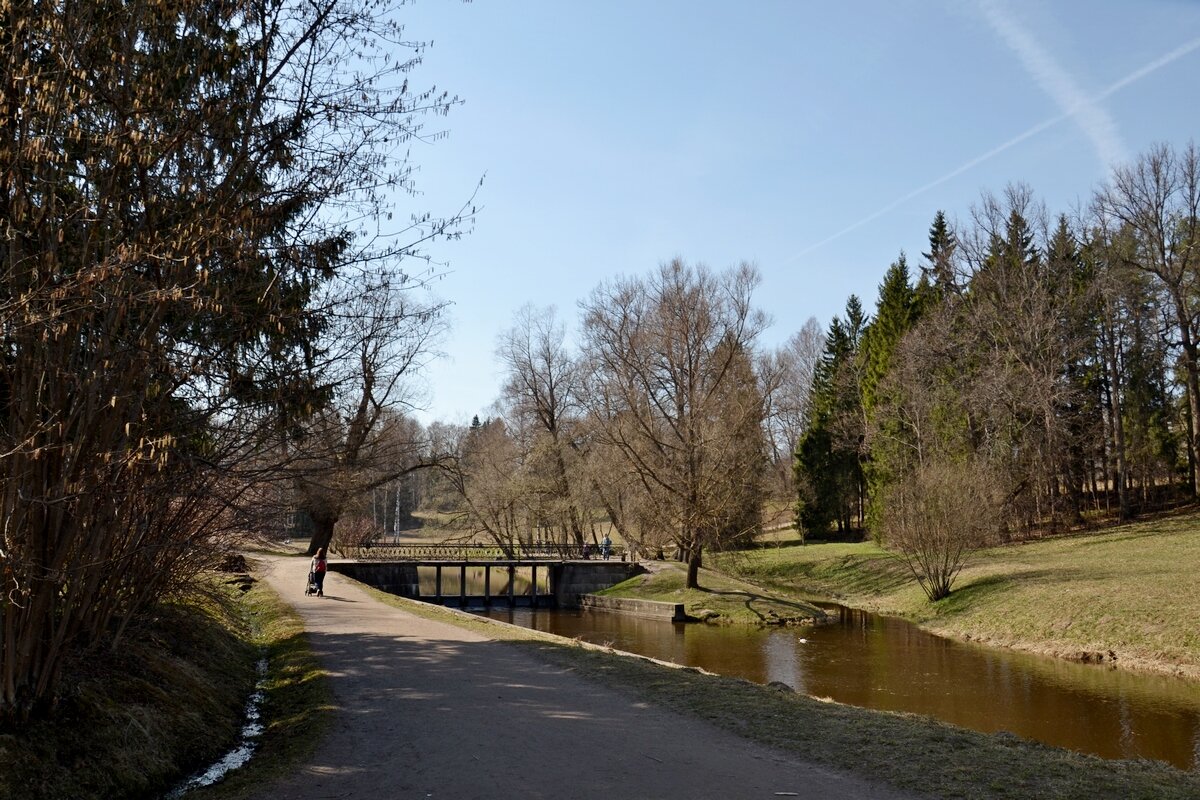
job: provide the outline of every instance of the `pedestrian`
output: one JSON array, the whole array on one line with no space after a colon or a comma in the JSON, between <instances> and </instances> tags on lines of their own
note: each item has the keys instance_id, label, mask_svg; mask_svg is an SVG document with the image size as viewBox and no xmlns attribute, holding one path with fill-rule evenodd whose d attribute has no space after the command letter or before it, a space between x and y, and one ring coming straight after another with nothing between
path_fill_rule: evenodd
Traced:
<instances>
[{"instance_id":1,"label":"pedestrian","mask_svg":"<svg viewBox=\"0 0 1200 800\"><path fill-rule=\"evenodd\" d=\"M323 584L327 570L327 566L326 551L324 547L320 547L317 551L310 564L310 571L315 581L317 588L317 597L323 597Z\"/></svg>"},{"instance_id":2,"label":"pedestrian","mask_svg":"<svg viewBox=\"0 0 1200 800\"><path fill-rule=\"evenodd\" d=\"M607 532L601 542L601 553L605 561L609 559L611 552L611 540Z\"/></svg>"}]
</instances>

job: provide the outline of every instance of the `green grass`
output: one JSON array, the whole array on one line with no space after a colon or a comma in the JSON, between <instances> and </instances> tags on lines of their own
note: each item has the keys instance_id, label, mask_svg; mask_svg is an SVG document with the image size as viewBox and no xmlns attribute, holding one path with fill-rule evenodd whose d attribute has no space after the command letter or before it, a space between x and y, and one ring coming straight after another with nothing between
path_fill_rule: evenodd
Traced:
<instances>
[{"instance_id":1,"label":"green grass","mask_svg":"<svg viewBox=\"0 0 1200 800\"><path fill-rule=\"evenodd\" d=\"M1190 514L1117 527L1101 533L1065 537L990 549L977 554L960 575L949 598L930 604L901 562L873 544L819 544L771 548L717 558L718 565L781 595L829 598L857 607L904 616L933 631L946 635L1069 658L1116 655L1116 664L1200 677L1200 537L1200 516Z\"/></svg>"},{"instance_id":2,"label":"green grass","mask_svg":"<svg viewBox=\"0 0 1200 800\"><path fill-rule=\"evenodd\" d=\"M824 616L821 611L809 603L784 596L764 592L759 588L736 578L706 569L699 571L700 589L686 589L686 568L680 564L659 562L649 573L636 576L597 594L612 597L624 597L684 604L688 616L713 622L740 624L772 624L808 621Z\"/></svg>"},{"instance_id":3,"label":"green grass","mask_svg":"<svg viewBox=\"0 0 1200 800\"><path fill-rule=\"evenodd\" d=\"M650 703L693 715L741 736L790 752L812 763L843 770L899 788L942 798L962 798L1095 800L1099 798L1139 798L1169 800L1200 797L1200 776L1149 761L1109 761L1004 735L991 735L968 731L923 716L871 711L822 701L741 680L705 674L695 670L671 668L639 658L624 658L597 650L547 643L521 644L551 661Z\"/></svg>"},{"instance_id":4,"label":"green grass","mask_svg":"<svg viewBox=\"0 0 1200 800\"><path fill-rule=\"evenodd\" d=\"M256 642L266 651L269 667L263 686L266 697L262 709L264 731L256 751L250 761L215 785L188 792L187 800L231 800L248 796L267 782L284 774L315 752L318 743L332 721L334 708L328 675L319 664L308 643L301 618L263 582L257 581L247 596L248 612L255 621Z\"/></svg>"}]
</instances>

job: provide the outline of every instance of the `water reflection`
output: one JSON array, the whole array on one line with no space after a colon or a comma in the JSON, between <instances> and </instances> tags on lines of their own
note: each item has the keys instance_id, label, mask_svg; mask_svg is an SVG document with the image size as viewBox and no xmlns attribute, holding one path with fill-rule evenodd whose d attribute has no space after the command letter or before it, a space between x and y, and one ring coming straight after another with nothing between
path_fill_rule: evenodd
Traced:
<instances>
[{"instance_id":1,"label":"water reflection","mask_svg":"<svg viewBox=\"0 0 1200 800\"><path fill-rule=\"evenodd\" d=\"M927 714L967 728L988 732L1003 731L1108 758L1147 758L1165 761L1186 770L1200 766L1200 685L1178 678L1142 674L994 649L933 636L902 620L838 608L838 623L814 628L763 629L678 624L607 614L521 609L493 609L488 616L529 627L763 683L780 681L808 694L862 707Z\"/></svg>"}]
</instances>

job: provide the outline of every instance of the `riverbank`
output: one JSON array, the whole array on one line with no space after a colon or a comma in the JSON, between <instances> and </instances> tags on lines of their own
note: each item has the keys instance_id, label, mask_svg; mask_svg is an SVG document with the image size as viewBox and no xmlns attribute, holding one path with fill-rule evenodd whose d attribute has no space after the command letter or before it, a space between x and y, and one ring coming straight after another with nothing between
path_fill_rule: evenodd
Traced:
<instances>
[{"instance_id":1,"label":"riverbank","mask_svg":"<svg viewBox=\"0 0 1200 800\"><path fill-rule=\"evenodd\" d=\"M223 576L214 580L207 598L197 597L187 603L164 603L147 616L133 621L116 648L104 648L66 664L54 716L0 732L0 797L29 799L153 797L167 789L180 775L214 760L237 739L246 699L254 683L255 649L246 619L240 610L239 589L225 584Z\"/></svg>"},{"instance_id":2,"label":"riverbank","mask_svg":"<svg viewBox=\"0 0 1200 800\"><path fill-rule=\"evenodd\" d=\"M949 598L930 604L900 561L871 543L851 544L790 544L754 551L718 555L709 560L714 566L785 597L827 598L853 607L907 618L937 634L1073 660L1094 662L1200 679L1200 580L1200 514L1189 514L1120 526L1105 531L989 549L976 554L959 577Z\"/></svg>"},{"instance_id":3,"label":"riverbank","mask_svg":"<svg viewBox=\"0 0 1200 800\"><path fill-rule=\"evenodd\" d=\"M826 616L819 608L808 602L785 593L767 593L760 587L731 575L706 569L701 570L699 580L702 588L686 589L686 566L676 562L653 561L643 563L647 571L596 594L604 597L627 598L684 604L688 619L720 624L807 624L820 621Z\"/></svg>"}]
</instances>

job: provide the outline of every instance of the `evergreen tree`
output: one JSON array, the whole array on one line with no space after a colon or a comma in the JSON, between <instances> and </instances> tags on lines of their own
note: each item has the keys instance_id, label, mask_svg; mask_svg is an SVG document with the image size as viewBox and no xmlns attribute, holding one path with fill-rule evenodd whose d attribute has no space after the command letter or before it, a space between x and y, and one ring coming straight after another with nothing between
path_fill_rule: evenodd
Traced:
<instances>
[{"instance_id":1,"label":"evergreen tree","mask_svg":"<svg viewBox=\"0 0 1200 800\"><path fill-rule=\"evenodd\" d=\"M858 298L852 295L847 302L845 321L835 317L831 323L824 352L815 372L810 405L810 421L797 449L794 471L798 495L797 522L802 531L824 532L835 522L839 532L853 528L855 514L862 518L864 488L861 459L865 436L862 413L859 350L866 321Z\"/></svg>"},{"instance_id":2,"label":"evergreen tree","mask_svg":"<svg viewBox=\"0 0 1200 800\"><path fill-rule=\"evenodd\" d=\"M958 244L957 240L946 219L944 212L939 209L930 228L928 241L930 248L929 252L922 254L928 263L922 270L922 277L933 290L935 294L940 300L959 291L954 266L954 260Z\"/></svg>"},{"instance_id":3,"label":"evergreen tree","mask_svg":"<svg viewBox=\"0 0 1200 800\"><path fill-rule=\"evenodd\" d=\"M909 273L905 255L902 251L897 261L890 265L880 286L875 316L864 331L862 347L862 404L868 420L879 399L877 395L879 383L888 371L893 353L901 338L911 327L917 317L916 294L909 282Z\"/></svg>"},{"instance_id":4,"label":"evergreen tree","mask_svg":"<svg viewBox=\"0 0 1200 800\"><path fill-rule=\"evenodd\" d=\"M880 286L875 316L864 332L860 358L862 362L862 407L870 445L870 458L863 464L872 523L877 518L874 503L881 495L881 490L890 478L888 465L895 462L897 448L904 448L905 434L889 410L899 405L898 388L894 382L883 390L883 383L891 368L894 355L903 338L918 320L924 305L923 298L910 284L906 257L902 252L897 261L890 266Z\"/></svg>"}]
</instances>

